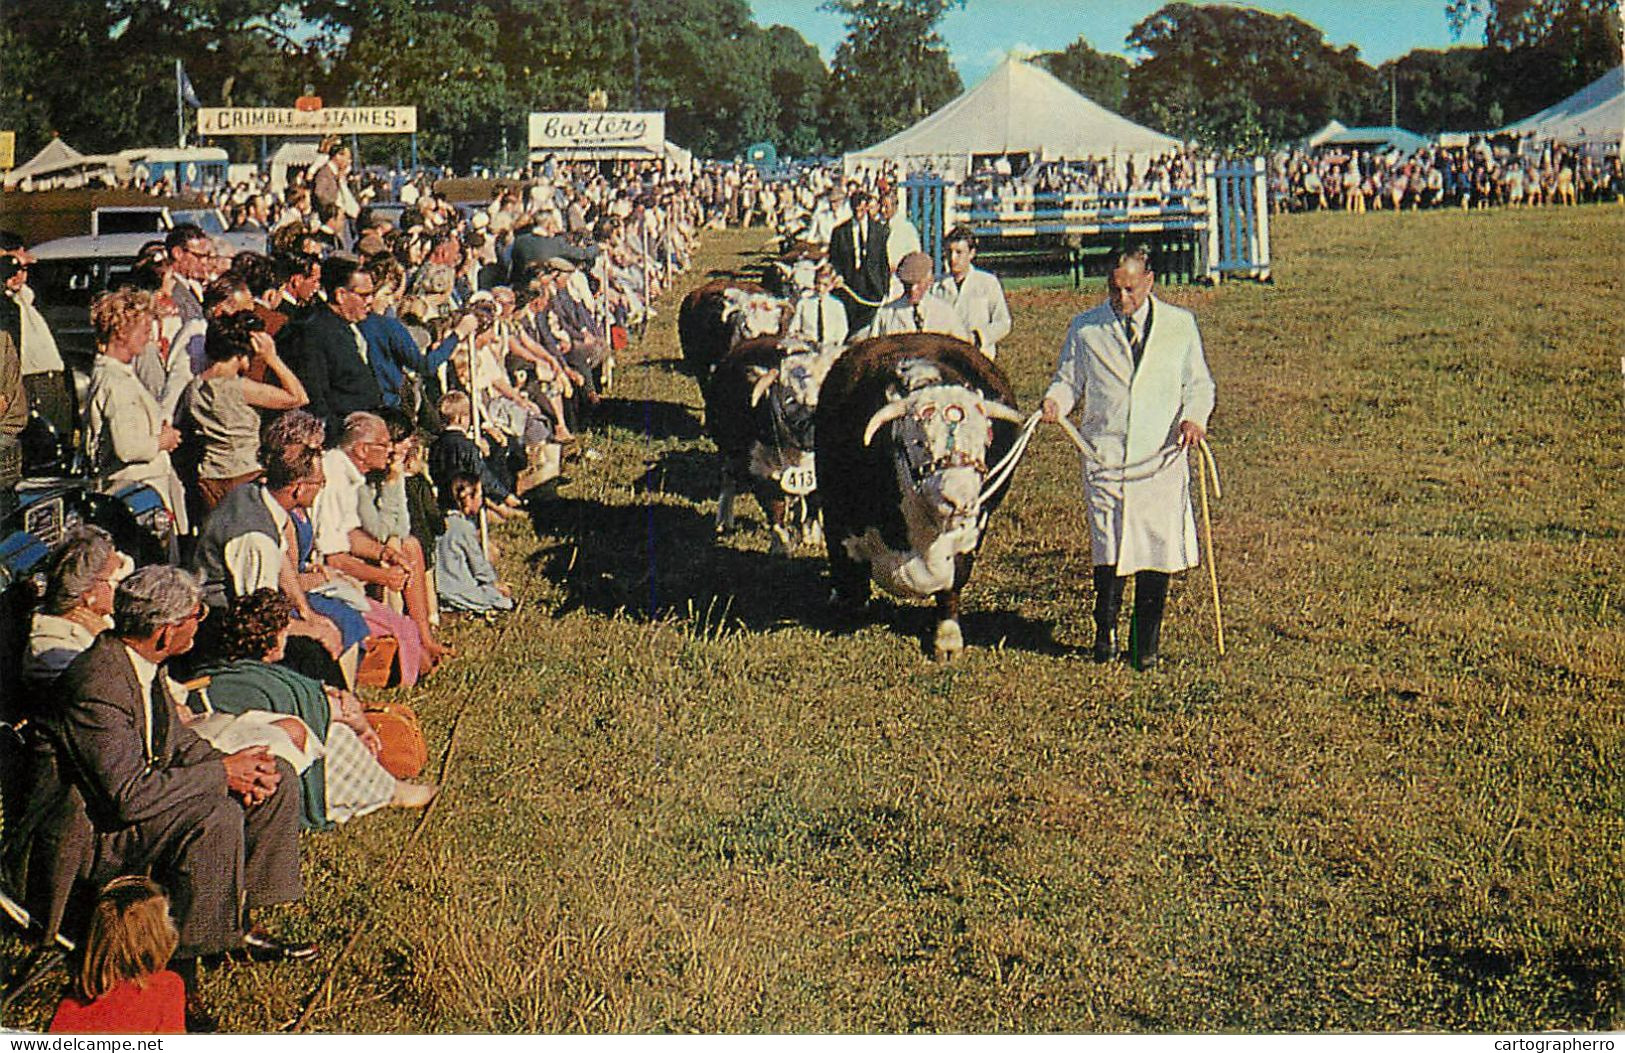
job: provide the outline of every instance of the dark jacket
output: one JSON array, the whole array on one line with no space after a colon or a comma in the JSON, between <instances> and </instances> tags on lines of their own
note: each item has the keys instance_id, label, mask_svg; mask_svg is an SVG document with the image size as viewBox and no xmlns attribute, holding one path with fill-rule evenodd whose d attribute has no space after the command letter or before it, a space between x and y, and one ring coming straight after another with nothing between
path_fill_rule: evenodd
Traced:
<instances>
[{"instance_id":1,"label":"dark jacket","mask_svg":"<svg viewBox=\"0 0 1625 1053\"><path fill-rule=\"evenodd\" d=\"M336 439L346 415L357 410L376 412L384 407L385 400L373 370L362 357L357 345L358 330L345 321L329 306L324 304L312 312L304 324L287 326L279 343L281 352L290 369L300 378L310 396L307 411L326 421L329 442Z\"/></svg>"}]
</instances>

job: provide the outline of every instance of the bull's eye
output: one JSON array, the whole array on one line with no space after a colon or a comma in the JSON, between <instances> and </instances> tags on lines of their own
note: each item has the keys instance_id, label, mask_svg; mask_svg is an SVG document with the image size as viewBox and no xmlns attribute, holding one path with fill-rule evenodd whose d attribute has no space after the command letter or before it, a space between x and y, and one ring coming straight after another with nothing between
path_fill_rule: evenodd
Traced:
<instances>
[{"instance_id":1,"label":"bull's eye","mask_svg":"<svg viewBox=\"0 0 1625 1053\"><path fill-rule=\"evenodd\" d=\"M920 420L925 421L929 421L934 417L936 408L934 405L925 405L918 410L917 415Z\"/></svg>"},{"instance_id":2,"label":"bull's eye","mask_svg":"<svg viewBox=\"0 0 1625 1053\"><path fill-rule=\"evenodd\" d=\"M959 423L963 421L965 417L965 412L962 406L956 405L950 405L944 411L944 418L951 423Z\"/></svg>"}]
</instances>

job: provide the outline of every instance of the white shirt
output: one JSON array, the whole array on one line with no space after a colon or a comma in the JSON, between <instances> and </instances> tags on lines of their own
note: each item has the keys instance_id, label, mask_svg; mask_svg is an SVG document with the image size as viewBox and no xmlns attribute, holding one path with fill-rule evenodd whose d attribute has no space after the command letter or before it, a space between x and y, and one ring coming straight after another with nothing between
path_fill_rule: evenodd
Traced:
<instances>
[{"instance_id":1,"label":"white shirt","mask_svg":"<svg viewBox=\"0 0 1625 1053\"><path fill-rule=\"evenodd\" d=\"M997 343L1010 333L1011 318L1006 300L998 280L993 274L971 267L962 283L955 279L951 272L933 287L932 294L952 305L984 355L991 359L997 356Z\"/></svg>"},{"instance_id":2,"label":"white shirt","mask_svg":"<svg viewBox=\"0 0 1625 1053\"><path fill-rule=\"evenodd\" d=\"M276 537L272 538L257 531L250 531L232 538L224 546L222 557L232 582L234 595L244 596L261 589L281 590L280 574L287 554L286 532L290 516L262 485L249 484L259 489L262 499L276 526Z\"/></svg>"},{"instance_id":3,"label":"white shirt","mask_svg":"<svg viewBox=\"0 0 1625 1053\"><path fill-rule=\"evenodd\" d=\"M146 757L149 762L153 760L155 755L153 744L155 729L155 714L152 707L152 684L159 671L159 667L125 644L126 652L131 661L139 686L144 718L143 725L143 744Z\"/></svg>"},{"instance_id":4,"label":"white shirt","mask_svg":"<svg viewBox=\"0 0 1625 1053\"><path fill-rule=\"evenodd\" d=\"M350 531L361 529L359 505L366 478L343 449L333 449L325 452L322 459L327 481L318 496L312 511L315 551L323 557L350 551Z\"/></svg>"},{"instance_id":5,"label":"white shirt","mask_svg":"<svg viewBox=\"0 0 1625 1053\"><path fill-rule=\"evenodd\" d=\"M844 344L849 332L849 323L844 305L832 295L819 296L815 293L809 293L798 300L786 335L802 339L822 347ZM822 315L822 340L820 336L820 315Z\"/></svg>"}]
</instances>

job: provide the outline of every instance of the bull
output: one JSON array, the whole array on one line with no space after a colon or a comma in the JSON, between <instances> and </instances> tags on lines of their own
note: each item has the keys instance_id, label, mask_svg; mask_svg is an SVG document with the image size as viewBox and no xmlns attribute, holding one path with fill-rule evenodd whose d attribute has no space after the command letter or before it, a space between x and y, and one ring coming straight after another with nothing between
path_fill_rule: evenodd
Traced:
<instances>
[{"instance_id":1,"label":"bull","mask_svg":"<svg viewBox=\"0 0 1625 1053\"><path fill-rule=\"evenodd\" d=\"M823 352L804 341L769 337L745 340L727 354L715 370L705 392L706 425L721 454L721 481L716 520L718 534L734 528L734 502L741 489L754 492L768 517L773 536L772 549L775 554L787 554L801 542L816 543L819 535L814 454L814 420L821 382L840 351Z\"/></svg>"},{"instance_id":2,"label":"bull","mask_svg":"<svg viewBox=\"0 0 1625 1053\"><path fill-rule=\"evenodd\" d=\"M789 306L756 283L719 277L687 293L679 308L677 326L685 369L704 385L712 371L733 346L743 340L780 333L789 316Z\"/></svg>"},{"instance_id":3,"label":"bull","mask_svg":"<svg viewBox=\"0 0 1625 1053\"><path fill-rule=\"evenodd\" d=\"M941 334L915 333L873 338L848 349L824 378L815 423L818 440L815 462L823 500L824 526L835 604L859 609L869 600L870 582L903 599L935 599L937 622L932 651L937 661L952 659L963 650L959 595L969 579L988 519L1007 491L1001 486L983 494L990 464L998 465L1013 448L1023 425L1009 382L998 367L966 342Z\"/></svg>"}]
</instances>

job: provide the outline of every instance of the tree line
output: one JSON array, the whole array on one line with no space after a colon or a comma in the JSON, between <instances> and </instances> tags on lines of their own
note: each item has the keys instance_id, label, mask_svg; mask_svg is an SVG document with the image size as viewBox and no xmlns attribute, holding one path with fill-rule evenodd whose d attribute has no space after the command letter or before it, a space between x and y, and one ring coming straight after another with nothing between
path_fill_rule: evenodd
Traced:
<instances>
[{"instance_id":1,"label":"tree line","mask_svg":"<svg viewBox=\"0 0 1625 1053\"><path fill-rule=\"evenodd\" d=\"M182 59L203 105L285 106L310 93L333 105L416 105L420 116L420 157L459 168L523 160L528 112L585 109L590 95L601 91L612 109L664 109L669 137L703 156L733 157L758 140L774 142L780 153L804 158L868 145L913 123L964 90L938 28L945 13L968 0L825 0L821 6L842 16L848 32L829 65L795 29L755 24L747 0L60 0L53 4L0 4L0 120L17 132L22 157L58 133L82 150L97 152L173 141L175 125L174 59ZM1458 27L1483 23L1482 46L1410 53L1375 69L1301 19L1238 7L1170 2L1134 27L1124 45L1137 61L1099 52L1084 38L1036 60L1102 105L1171 134L1219 149L1255 150L1305 136L1333 117L1348 123L1397 123L1421 132L1494 127L1555 102L1619 62L1619 31L1610 0L1442 0ZM254 147L246 140L228 144L245 160Z\"/></svg>"}]
</instances>

